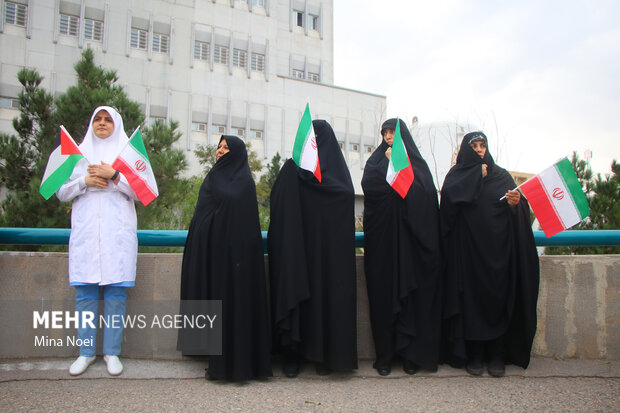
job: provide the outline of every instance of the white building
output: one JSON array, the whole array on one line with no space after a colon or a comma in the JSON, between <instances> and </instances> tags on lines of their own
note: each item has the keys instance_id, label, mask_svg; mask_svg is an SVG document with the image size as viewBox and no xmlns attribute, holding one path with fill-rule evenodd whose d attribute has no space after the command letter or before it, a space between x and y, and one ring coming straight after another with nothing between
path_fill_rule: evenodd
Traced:
<instances>
[{"instance_id":1,"label":"white building","mask_svg":"<svg viewBox=\"0 0 620 413\"><path fill-rule=\"evenodd\" d=\"M384 96L334 86L333 0L0 0L2 17L0 24L0 131L14 134L10 120L17 116L16 98L21 89L16 74L24 67L35 68L45 79L43 86L52 93L58 94L75 84L74 64L79 60L83 49L89 47L94 51L96 64L115 70L129 97L141 103L148 122L155 119L178 120L183 137L179 143L187 152L191 175L199 174L201 169L193 153L197 145L217 142L221 133L243 136L266 164L277 151L286 158L291 156L294 138L305 104L309 102L313 119L327 119L334 129L349 165L357 195L362 193L360 184L364 163L379 141L379 128L385 117L386 100Z\"/></svg>"}]
</instances>

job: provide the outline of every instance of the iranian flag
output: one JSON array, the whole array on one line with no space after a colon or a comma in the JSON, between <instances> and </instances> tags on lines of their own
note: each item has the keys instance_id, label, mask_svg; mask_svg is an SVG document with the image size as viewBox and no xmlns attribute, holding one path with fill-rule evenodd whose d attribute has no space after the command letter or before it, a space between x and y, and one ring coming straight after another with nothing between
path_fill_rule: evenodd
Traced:
<instances>
[{"instance_id":1,"label":"iranian flag","mask_svg":"<svg viewBox=\"0 0 620 413\"><path fill-rule=\"evenodd\" d=\"M565 157L550 167L521 185L520 189L528 200L545 234L548 238L578 223L589 215L590 211L585 195L569 160Z\"/></svg>"},{"instance_id":2,"label":"iranian flag","mask_svg":"<svg viewBox=\"0 0 620 413\"><path fill-rule=\"evenodd\" d=\"M414 173L400 132L399 119L397 119L396 127L393 140L391 153L386 174L386 181L404 200L414 180Z\"/></svg>"},{"instance_id":3,"label":"iranian flag","mask_svg":"<svg viewBox=\"0 0 620 413\"><path fill-rule=\"evenodd\" d=\"M118 169L126 178L140 201L145 206L154 200L158 195L158 189L152 168L144 145L139 127L138 127L124 148L112 164L113 168Z\"/></svg>"},{"instance_id":4,"label":"iranian flag","mask_svg":"<svg viewBox=\"0 0 620 413\"><path fill-rule=\"evenodd\" d=\"M309 109L309 104L307 104L298 128L294 144L293 153L293 159L297 165L301 168L312 172L319 182L321 182L321 174L318 153L318 149Z\"/></svg>"},{"instance_id":5,"label":"iranian flag","mask_svg":"<svg viewBox=\"0 0 620 413\"><path fill-rule=\"evenodd\" d=\"M50 155L48 161L41 183L40 190L40 194L47 200L68 180L75 166L84 156L73 139L62 125L55 139L55 148Z\"/></svg>"}]
</instances>

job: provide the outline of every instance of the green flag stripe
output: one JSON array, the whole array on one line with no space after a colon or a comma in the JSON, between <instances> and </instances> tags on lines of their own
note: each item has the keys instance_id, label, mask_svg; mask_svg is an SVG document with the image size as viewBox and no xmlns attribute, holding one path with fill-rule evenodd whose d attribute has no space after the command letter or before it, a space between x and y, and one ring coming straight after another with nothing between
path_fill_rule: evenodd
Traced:
<instances>
[{"instance_id":1,"label":"green flag stripe","mask_svg":"<svg viewBox=\"0 0 620 413\"><path fill-rule=\"evenodd\" d=\"M588 203L582 188L576 176L573 168L570 162L567 158L565 158L555 165L555 166L561 178L564 182L579 214L582 220L590 214Z\"/></svg>"},{"instance_id":2,"label":"green flag stripe","mask_svg":"<svg viewBox=\"0 0 620 413\"><path fill-rule=\"evenodd\" d=\"M138 130L135 134L133 138L129 141L130 145L145 158L146 161L150 163L144 144L142 139L140 130Z\"/></svg>"},{"instance_id":3,"label":"green flag stripe","mask_svg":"<svg viewBox=\"0 0 620 413\"><path fill-rule=\"evenodd\" d=\"M70 155L55 171L51 173L49 177L41 184L40 191L41 195L47 200L65 183L70 176L75 166L83 157L82 155Z\"/></svg>"},{"instance_id":4,"label":"green flag stripe","mask_svg":"<svg viewBox=\"0 0 620 413\"><path fill-rule=\"evenodd\" d=\"M396 128L393 141L392 148L391 156L392 162L395 172L397 172L405 168L409 165L409 161L407 155L400 131L399 120L397 120Z\"/></svg>"},{"instance_id":5,"label":"green flag stripe","mask_svg":"<svg viewBox=\"0 0 620 413\"><path fill-rule=\"evenodd\" d=\"M293 158L297 164L300 165L302 152L306 142L309 136L312 127L312 123L310 114L309 109L308 103L302 117L296 136L294 144L293 153Z\"/></svg>"}]
</instances>

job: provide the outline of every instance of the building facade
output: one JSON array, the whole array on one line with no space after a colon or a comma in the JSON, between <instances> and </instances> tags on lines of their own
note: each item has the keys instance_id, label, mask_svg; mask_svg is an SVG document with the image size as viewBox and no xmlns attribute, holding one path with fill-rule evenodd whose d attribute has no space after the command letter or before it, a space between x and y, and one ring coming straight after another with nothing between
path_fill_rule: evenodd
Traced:
<instances>
[{"instance_id":1,"label":"building facade","mask_svg":"<svg viewBox=\"0 0 620 413\"><path fill-rule=\"evenodd\" d=\"M285 158L291 156L295 134L306 104L310 104L312 118L328 120L335 131L350 169L357 194L361 194L361 176L365 162L379 142L379 128L385 117L386 96L342 88L334 85L333 0L1 0L2 16L0 24L0 132L13 133L11 121L17 114L17 97L21 89L16 74L24 67L34 68L45 77L43 87L54 94L62 93L77 81L73 67L86 47L94 51L96 64L117 71L119 82L131 98L141 103L148 123L157 119L178 121L183 136L178 145L184 149L190 164L189 175L200 174L201 168L193 152L200 145L217 143L221 134L237 135L251 143L251 147L266 163L278 152Z\"/></svg>"}]
</instances>

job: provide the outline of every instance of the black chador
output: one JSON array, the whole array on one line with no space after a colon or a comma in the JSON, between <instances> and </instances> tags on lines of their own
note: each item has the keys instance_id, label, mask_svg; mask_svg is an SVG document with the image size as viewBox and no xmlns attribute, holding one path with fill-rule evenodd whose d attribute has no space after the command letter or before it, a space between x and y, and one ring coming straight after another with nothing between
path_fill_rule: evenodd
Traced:
<instances>
[{"instance_id":1,"label":"black chador","mask_svg":"<svg viewBox=\"0 0 620 413\"><path fill-rule=\"evenodd\" d=\"M496 164L488 150L486 136L480 132L472 132L463 138L456 164L446 176L441 193L441 229L446 267L444 285L444 328L445 360L455 366L462 366L467 363L470 374L482 374L482 359L500 363L495 373L489 368L491 375L503 375L504 361L526 368L529 364L531 348L536 329L536 310L539 275L539 264L530 222L529 205L523 196L512 208L502 197L516 186L510 174ZM482 145L486 150L478 153L472 148L474 144Z\"/></svg>"},{"instance_id":2,"label":"black chador","mask_svg":"<svg viewBox=\"0 0 620 413\"><path fill-rule=\"evenodd\" d=\"M181 285L181 300L222 300L222 355L209 357L208 374L209 378L239 381L272 375L270 356L270 336L262 239L260 229L255 184L249 168L245 143L235 136L221 136L220 145L225 143L230 151L219 158L203 182L190 226L183 257ZM179 349L195 347L194 343L184 343L180 340Z\"/></svg>"},{"instance_id":3,"label":"black chador","mask_svg":"<svg viewBox=\"0 0 620 413\"><path fill-rule=\"evenodd\" d=\"M316 120L312 122L315 131L322 179L320 183L311 172L301 169L290 158L283 166L272 188L270 225L268 239L274 345L276 350L285 354L284 370L288 377L298 374L300 358L317 364L317 373L324 374L331 370L348 371L357 368L356 325L356 278L354 232L354 190L348 169L331 126L325 120Z\"/></svg>"},{"instance_id":4,"label":"black chador","mask_svg":"<svg viewBox=\"0 0 620 413\"><path fill-rule=\"evenodd\" d=\"M385 151L390 147L384 138L395 131L396 119L389 119L382 126L383 141L367 161L362 180L362 187L364 191L364 227L365 267L372 328L376 351L375 367L381 375L389 375L392 359L402 358L405 371L413 375L419 366L429 370L437 370L440 336L440 260L439 217L437 193L429 168L415 145L406 125L400 121L400 132L414 171L414 180L404 200L387 182L385 177L389 162Z\"/></svg>"}]
</instances>

